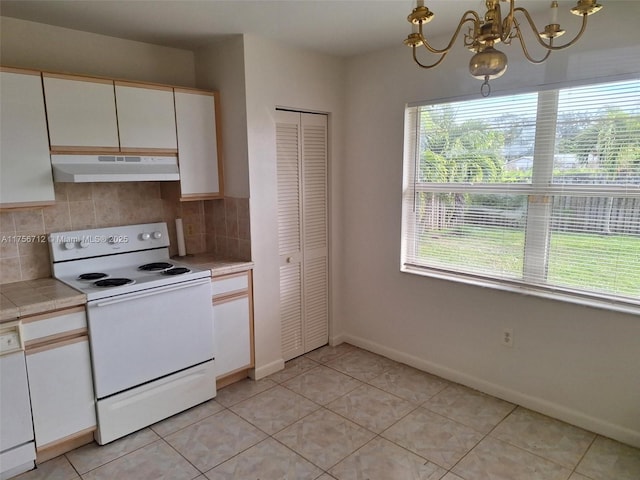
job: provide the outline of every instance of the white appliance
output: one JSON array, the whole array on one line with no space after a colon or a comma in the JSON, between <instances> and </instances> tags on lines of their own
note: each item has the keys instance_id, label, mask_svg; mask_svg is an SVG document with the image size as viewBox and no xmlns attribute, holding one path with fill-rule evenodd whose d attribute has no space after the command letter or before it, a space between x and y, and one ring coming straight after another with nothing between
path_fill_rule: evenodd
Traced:
<instances>
[{"instance_id":1,"label":"white appliance","mask_svg":"<svg viewBox=\"0 0 640 480\"><path fill-rule=\"evenodd\" d=\"M153 223L49 234L49 241L54 277L87 295L87 314L96 400L98 428L94 439L100 444L107 443L214 397L216 392L214 353L214 335L210 271L180 264L169 258L169 241L166 223Z\"/></svg>"},{"instance_id":2,"label":"white appliance","mask_svg":"<svg viewBox=\"0 0 640 480\"><path fill-rule=\"evenodd\" d=\"M1 382L0 395L0 479L4 480L34 468L36 456L32 419L25 358L20 331L20 325L17 321L0 325L0 378Z\"/></svg>"},{"instance_id":3,"label":"white appliance","mask_svg":"<svg viewBox=\"0 0 640 480\"><path fill-rule=\"evenodd\" d=\"M51 155L51 160L54 182L61 182L80 183L87 182L115 182L138 181L169 181L180 180L177 157L173 156L142 156L131 154L129 155Z\"/></svg>"}]
</instances>

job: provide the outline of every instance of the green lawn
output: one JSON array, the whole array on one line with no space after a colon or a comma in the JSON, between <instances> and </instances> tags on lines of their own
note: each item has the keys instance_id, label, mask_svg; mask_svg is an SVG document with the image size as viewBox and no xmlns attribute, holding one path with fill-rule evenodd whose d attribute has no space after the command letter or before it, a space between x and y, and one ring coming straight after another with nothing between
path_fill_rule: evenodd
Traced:
<instances>
[{"instance_id":1,"label":"green lawn","mask_svg":"<svg viewBox=\"0 0 640 480\"><path fill-rule=\"evenodd\" d=\"M640 298L640 237L628 235L602 235L555 232L551 235L549 254L548 284L582 288L592 291L611 293ZM520 279L522 275L524 251L524 231L515 229L466 226L453 232L435 232L424 238L420 246L420 254L432 266L492 273L501 277Z\"/></svg>"}]
</instances>

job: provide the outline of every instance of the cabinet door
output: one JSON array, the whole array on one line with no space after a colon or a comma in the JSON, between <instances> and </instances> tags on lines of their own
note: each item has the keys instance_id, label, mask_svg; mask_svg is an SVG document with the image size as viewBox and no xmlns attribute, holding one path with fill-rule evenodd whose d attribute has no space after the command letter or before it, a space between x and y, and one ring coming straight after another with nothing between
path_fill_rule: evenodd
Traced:
<instances>
[{"instance_id":1,"label":"cabinet door","mask_svg":"<svg viewBox=\"0 0 640 480\"><path fill-rule=\"evenodd\" d=\"M181 193L181 200L212 198L222 197L222 171L218 130L216 115L218 100L217 92L204 92L175 89L175 102Z\"/></svg>"},{"instance_id":2,"label":"cabinet door","mask_svg":"<svg viewBox=\"0 0 640 480\"><path fill-rule=\"evenodd\" d=\"M80 151L85 150L110 152L119 150L114 86L112 81L80 77L65 76L50 74L43 74L51 151Z\"/></svg>"},{"instance_id":3,"label":"cabinet door","mask_svg":"<svg viewBox=\"0 0 640 480\"><path fill-rule=\"evenodd\" d=\"M36 72L2 71L0 75L0 142L1 146L0 161L0 206L25 206L33 204L45 204L54 202L54 193L49 151L41 75Z\"/></svg>"},{"instance_id":4,"label":"cabinet door","mask_svg":"<svg viewBox=\"0 0 640 480\"><path fill-rule=\"evenodd\" d=\"M145 86L123 82L115 82L115 88L120 146L123 152L133 152L140 151L149 152L153 151L172 153L177 152L176 128L173 89L169 87L163 87Z\"/></svg>"},{"instance_id":5,"label":"cabinet door","mask_svg":"<svg viewBox=\"0 0 640 480\"><path fill-rule=\"evenodd\" d=\"M214 314L215 356L216 371L218 378L243 368L248 368L252 366L251 353L250 303L248 294L218 301L214 299L213 310Z\"/></svg>"},{"instance_id":6,"label":"cabinet door","mask_svg":"<svg viewBox=\"0 0 640 480\"><path fill-rule=\"evenodd\" d=\"M88 338L86 336L35 349L26 354L36 445L39 449L46 445L76 433L95 427L96 421Z\"/></svg>"}]
</instances>

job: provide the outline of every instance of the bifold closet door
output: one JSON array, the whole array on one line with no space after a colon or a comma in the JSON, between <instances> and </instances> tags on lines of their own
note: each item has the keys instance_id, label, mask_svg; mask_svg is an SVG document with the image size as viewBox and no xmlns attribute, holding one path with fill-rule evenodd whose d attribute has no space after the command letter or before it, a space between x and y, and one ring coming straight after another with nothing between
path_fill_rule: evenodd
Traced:
<instances>
[{"instance_id":1,"label":"bifold closet door","mask_svg":"<svg viewBox=\"0 0 640 480\"><path fill-rule=\"evenodd\" d=\"M280 296L283 358L288 360L326 344L328 340L328 226L327 177L327 116L287 111L276 111L277 172L278 186L278 219L280 270Z\"/></svg>"}]
</instances>

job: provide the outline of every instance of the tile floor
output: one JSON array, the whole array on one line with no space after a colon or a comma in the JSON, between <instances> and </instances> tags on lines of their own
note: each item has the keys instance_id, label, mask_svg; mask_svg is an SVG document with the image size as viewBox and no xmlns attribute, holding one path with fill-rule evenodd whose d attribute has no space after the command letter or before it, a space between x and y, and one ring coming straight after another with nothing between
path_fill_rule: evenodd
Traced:
<instances>
[{"instance_id":1,"label":"tile floor","mask_svg":"<svg viewBox=\"0 0 640 480\"><path fill-rule=\"evenodd\" d=\"M247 380L220 390L216 399L102 447L92 443L44 463L35 470L19 476L18 480L144 480L148 479L191 480L493 480L640 480L640 454L639 450L403 365L344 343L337 347L325 347L287 363L286 369L258 382Z\"/></svg>"}]
</instances>

